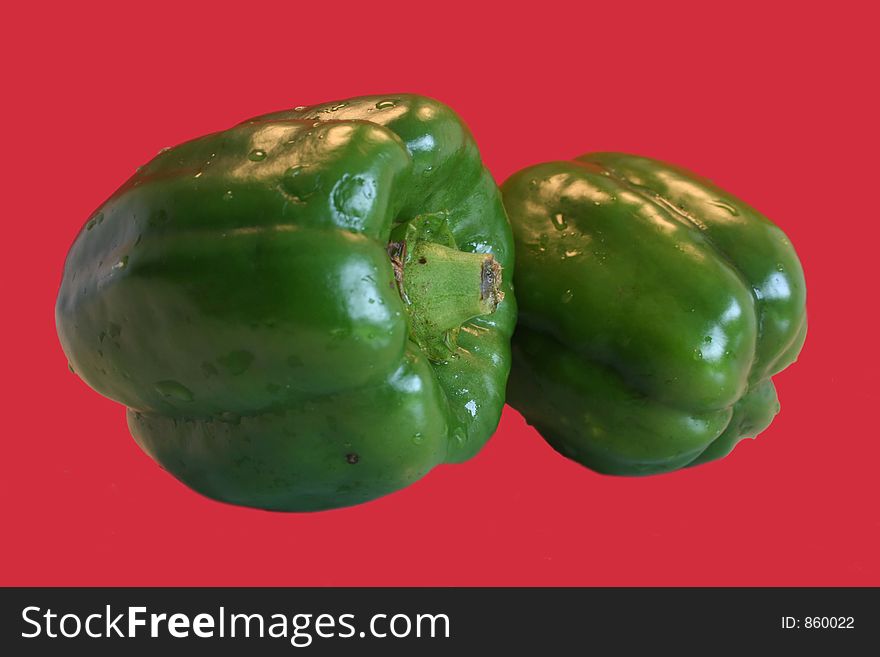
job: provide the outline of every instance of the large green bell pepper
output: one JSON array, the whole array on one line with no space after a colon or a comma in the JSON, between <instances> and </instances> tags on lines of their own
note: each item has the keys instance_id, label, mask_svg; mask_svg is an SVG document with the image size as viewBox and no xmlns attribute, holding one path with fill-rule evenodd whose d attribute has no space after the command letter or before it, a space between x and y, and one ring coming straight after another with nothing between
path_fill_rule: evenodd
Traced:
<instances>
[{"instance_id":1,"label":"large green bell pepper","mask_svg":"<svg viewBox=\"0 0 880 657\"><path fill-rule=\"evenodd\" d=\"M161 152L113 194L84 225L68 254L56 309L57 330L72 369L95 390L127 406L129 427L138 444L165 469L194 489L217 500L275 510L315 510L361 503L407 486L441 463L462 461L474 455L494 432L504 401L516 307L509 283L512 272L512 238L496 185L481 161L470 132L448 107L422 96L400 95L357 98L266 115Z\"/></svg>"},{"instance_id":2,"label":"large green bell pepper","mask_svg":"<svg viewBox=\"0 0 880 657\"><path fill-rule=\"evenodd\" d=\"M677 167L642 157L601 152L570 161L542 163L515 173L501 188L515 236L519 322L513 342L514 363L507 399L559 452L599 472L629 475L659 473L724 457L742 437L752 437L766 428L779 408L771 376L795 361L806 334L805 285L800 260L783 232L755 210L707 181Z\"/></svg>"}]
</instances>

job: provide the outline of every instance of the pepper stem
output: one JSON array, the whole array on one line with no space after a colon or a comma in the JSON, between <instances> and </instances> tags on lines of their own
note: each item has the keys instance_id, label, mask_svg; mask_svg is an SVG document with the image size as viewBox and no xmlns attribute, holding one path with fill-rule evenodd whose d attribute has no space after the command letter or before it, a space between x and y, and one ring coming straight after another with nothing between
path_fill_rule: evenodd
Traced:
<instances>
[{"instance_id":1,"label":"pepper stem","mask_svg":"<svg viewBox=\"0 0 880 657\"><path fill-rule=\"evenodd\" d=\"M444 217L436 215L415 218L404 231L403 240L390 242L388 248L399 290L409 313L411 336L432 361L444 361L453 356L457 348L457 335L462 325L469 320L479 316L493 313L504 296L500 288L502 280L502 268L491 254L465 252L457 249Z\"/></svg>"}]
</instances>

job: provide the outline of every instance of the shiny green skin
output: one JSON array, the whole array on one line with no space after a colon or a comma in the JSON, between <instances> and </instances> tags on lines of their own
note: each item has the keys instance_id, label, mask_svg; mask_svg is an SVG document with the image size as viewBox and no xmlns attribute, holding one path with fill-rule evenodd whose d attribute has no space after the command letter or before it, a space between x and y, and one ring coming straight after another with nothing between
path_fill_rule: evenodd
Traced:
<instances>
[{"instance_id":1,"label":"shiny green skin","mask_svg":"<svg viewBox=\"0 0 880 657\"><path fill-rule=\"evenodd\" d=\"M795 361L806 335L805 284L799 259L784 233L756 210L693 173L655 160L617 153L596 153L570 161L542 163L515 173L501 188L515 235L517 275L515 281L520 314L513 345L514 360L507 400L562 454L601 473L641 475L665 472L727 456L741 438L755 436L768 426L779 408L771 376Z\"/></svg>"},{"instance_id":2,"label":"shiny green skin","mask_svg":"<svg viewBox=\"0 0 880 657\"><path fill-rule=\"evenodd\" d=\"M458 337L459 349L444 362L430 362L408 336L408 314L397 288L386 248L392 226L422 213L445 212L459 250L493 254L512 277L512 238L496 185L481 161L470 132L447 106L422 96L394 95L361 98L269 114L159 153L105 202L79 233L68 255L56 309L56 328L73 370L96 391L128 406L128 424L137 443L164 468L196 491L225 502L274 510L309 511L358 504L403 488L442 462L462 462L477 453L495 429L503 406L516 308L509 282L502 287L507 296L495 313L466 322Z\"/></svg>"}]
</instances>

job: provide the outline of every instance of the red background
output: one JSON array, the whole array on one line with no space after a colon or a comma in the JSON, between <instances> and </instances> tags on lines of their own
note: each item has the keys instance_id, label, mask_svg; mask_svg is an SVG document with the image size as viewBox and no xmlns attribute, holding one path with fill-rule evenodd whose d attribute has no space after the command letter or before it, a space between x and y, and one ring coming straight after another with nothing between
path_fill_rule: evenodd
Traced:
<instances>
[{"instance_id":1,"label":"red background","mask_svg":"<svg viewBox=\"0 0 880 657\"><path fill-rule=\"evenodd\" d=\"M189 7L189 3L53 7L34 2L4 15L3 200L2 443L0 585L880 585L877 405L877 175L876 35L857 5L802 3L775 10L775 4L657 3L528 3L529 12L483 7L481 3L361 3L356 11L328 2ZM774 218L790 236L804 262L811 329L800 361L777 378L783 411L769 430L722 462L670 475L641 479L600 477L558 456L509 408L488 448L468 464L442 467L403 492L357 508L314 514L285 515L235 508L199 498L154 465L127 435L122 407L95 394L69 372L55 335L53 307L65 254L84 218L160 148L268 111L363 94L401 91L429 94L453 106L472 128L487 163L499 181L526 164L597 150L631 151L679 163L708 176Z\"/></svg>"}]
</instances>

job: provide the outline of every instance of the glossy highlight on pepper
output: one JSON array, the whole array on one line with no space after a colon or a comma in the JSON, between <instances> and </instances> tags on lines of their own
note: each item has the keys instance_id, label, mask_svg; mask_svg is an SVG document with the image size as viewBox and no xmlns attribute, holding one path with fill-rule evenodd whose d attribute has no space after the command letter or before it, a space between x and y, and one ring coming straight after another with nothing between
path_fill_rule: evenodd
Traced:
<instances>
[{"instance_id":1,"label":"glossy highlight on pepper","mask_svg":"<svg viewBox=\"0 0 880 657\"><path fill-rule=\"evenodd\" d=\"M127 406L129 427L137 443L165 469L198 492L226 502L274 510L309 511L358 504L403 488L441 463L460 462L475 455L495 430L503 405L516 307L510 284L513 271L512 238L496 185L483 165L470 132L446 105L414 94L356 98L268 114L161 152L114 193L83 226L68 255L56 307L58 334L73 371L98 392ZM395 265L389 253L389 243L405 243Z\"/></svg>"},{"instance_id":2,"label":"glossy highlight on pepper","mask_svg":"<svg viewBox=\"0 0 880 657\"><path fill-rule=\"evenodd\" d=\"M601 473L628 475L661 473L727 456L741 438L755 436L770 424L779 407L771 376L795 361L806 336L805 287L802 266L787 236L763 215L710 182L682 168L643 157L616 153L595 153L567 161L542 163L515 173L502 187L504 202L514 230L517 268L516 285L520 314L514 341L514 362L507 399L560 453Z\"/></svg>"}]
</instances>

